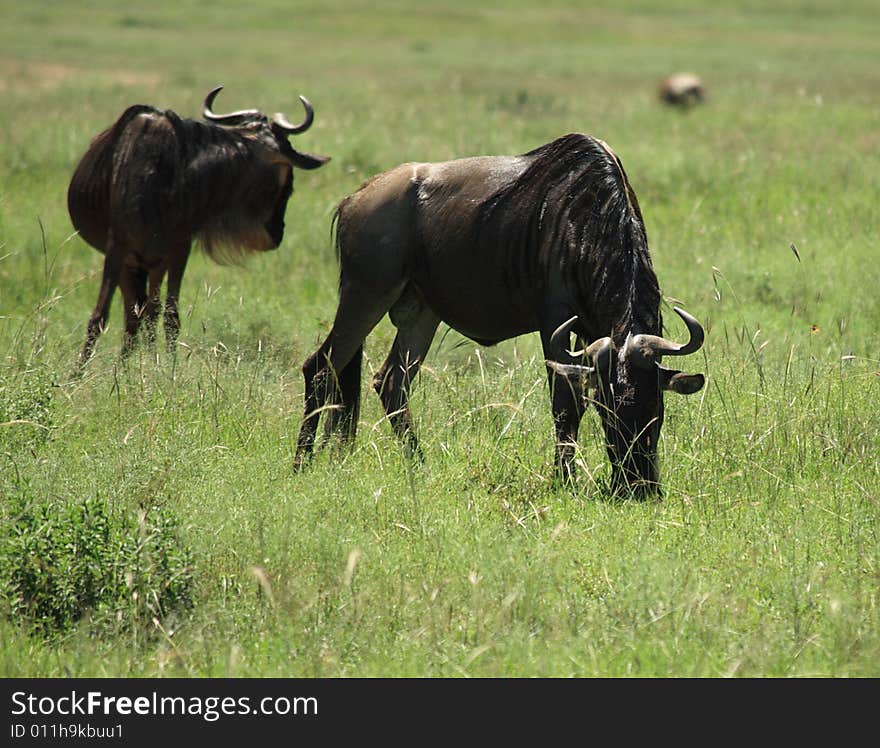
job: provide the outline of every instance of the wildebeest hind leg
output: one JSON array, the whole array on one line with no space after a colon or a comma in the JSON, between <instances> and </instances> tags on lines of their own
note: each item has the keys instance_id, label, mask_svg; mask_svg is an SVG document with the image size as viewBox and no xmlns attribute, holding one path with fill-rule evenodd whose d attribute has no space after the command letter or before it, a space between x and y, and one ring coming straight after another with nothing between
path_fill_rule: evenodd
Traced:
<instances>
[{"instance_id":1,"label":"wildebeest hind leg","mask_svg":"<svg viewBox=\"0 0 880 748\"><path fill-rule=\"evenodd\" d=\"M147 283L147 271L141 268L129 266L123 269L120 278L120 286L124 299L124 306L125 326L122 350L121 352L123 357L129 354L136 344L136 338L141 322L146 310L147 293L146 289Z\"/></svg>"},{"instance_id":2,"label":"wildebeest hind leg","mask_svg":"<svg viewBox=\"0 0 880 748\"><path fill-rule=\"evenodd\" d=\"M327 405L333 406L342 399L342 412L337 418L340 424L347 418L352 418L350 435L355 428L359 397L359 382L355 385L355 374L359 380L360 364L353 364L354 358L361 355L364 340L399 296L402 284L377 298L374 291L349 284L342 284L339 303L333 326L328 336L318 349L304 361L302 369L305 383L304 410L294 462L294 470L300 470L311 457L321 414Z\"/></svg>"},{"instance_id":3,"label":"wildebeest hind leg","mask_svg":"<svg viewBox=\"0 0 880 748\"><path fill-rule=\"evenodd\" d=\"M408 400L410 387L429 349L440 320L426 304L419 291L410 284L390 311L390 316L398 331L387 358L374 377L373 386L382 401L387 416L397 437L401 440L408 454L422 457L412 421Z\"/></svg>"},{"instance_id":4,"label":"wildebeest hind leg","mask_svg":"<svg viewBox=\"0 0 880 748\"><path fill-rule=\"evenodd\" d=\"M359 416L360 386L363 351L363 345L355 353L350 362L338 373L335 387L331 387L327 394L327 404L339 406L328 409L326 414L325 425L326 434L328 438L332 435L338 433L346 443L354 440Z\"/></svg>"},{"instance_id":5,"label":"wildebeest hind leg","mask_svg":"<svg viewBox=\"0 0 880 748\"><path fill-rule=\"evenodd\" d=\"M145 309L143 315L145 324L148 343L152 349L155 344L156 328L161 302L160 294L161 286L165 273L165 267L162 265L158 267L150 270L148 277L148 289Z\"/></svg>"},{"instance_id":6,"label":"wildebeest hind leg","mask_svg":"<svg viewBox=\"0 0 880 748\"><path fill-rule=\"evenodd\" d=\"M97 302L87 326L86 339L79 359L78 370L88 361L92 354L96 340L103 331L106 326L113 295L119 281L120 268L119 257L108 240L108 249L106 253L102 274L102 279Z\"/></svg>"}]
</instances>

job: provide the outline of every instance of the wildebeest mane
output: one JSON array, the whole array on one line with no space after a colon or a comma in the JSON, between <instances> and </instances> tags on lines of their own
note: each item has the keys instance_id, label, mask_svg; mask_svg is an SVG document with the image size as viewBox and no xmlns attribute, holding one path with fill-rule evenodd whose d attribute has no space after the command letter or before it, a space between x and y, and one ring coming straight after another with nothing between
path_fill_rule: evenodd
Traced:
<instances>
[{"instance_id":1,"label":"wildebeest mane","mask_svg":"<svg viewBox=\"0 0 880 748\"><path fill-rule=\"evenodd\" d=\"M275 219L280 220L276 195L279 189L275 175L256 155L254 143L239 131L193 120L185 120L174 117L174 123L181 155L178 163L187 164L179 180L179 195L184 218L206 253L217 262L236 262L261 241L256 234L264 231L264 222L270 217L265 214L265 206L274 204ZM291 187L288 175L287 197Z\"/></svg>"},{"instance_id":2,"label":"wildebeest mane","mask_svg":"<svg viewBox=\"0 0 880 748\"><path fill-rule=\"evenodd\" d=\"M581 320L591 320L591 329L582 330L590 339L610 334L619 346L630 330L659 334L661 323L658 312L660 291L648 252L647 239L639 204L618 158L605 144L587 135L572 133L523 155L532 161L517 179L486 198L479 212L480 243L507 248L506 281L512 288L545 276L543 268L562 266L581 308L576 310Z\"/></svg>"}]
</instances>

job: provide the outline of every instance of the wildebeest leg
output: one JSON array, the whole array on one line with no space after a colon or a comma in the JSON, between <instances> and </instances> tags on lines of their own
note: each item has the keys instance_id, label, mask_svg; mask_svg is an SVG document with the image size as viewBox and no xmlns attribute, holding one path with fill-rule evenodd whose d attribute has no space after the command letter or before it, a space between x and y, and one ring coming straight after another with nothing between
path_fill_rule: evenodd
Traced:
<instances>
[{"instance_id":1,"label":"wildebeest leg","mask_svg":"<svg viewBox=\"0 0 880 748\"><path fill-rule=\"evenodd\" d=\"M128 266L123 269L120 278L120 287L124 300L124 308L125 326L121 356L126 357L136 345L136 339L142 318L145 313L147 298L147 271L138 267Z\"/></svg>"},{"instance_id":2,"label":"wildebeest leg","mask_svg":"<svg viewBox=\"0 0 880 748\"><path fill-rule=\"evenodd\" d=\"M188 240L185 244L181 244L172 254L167 264L168 279L164 315L164 324L166 339L166 346L169 353L173 353L176 349L176 344L180 329L179 312L179 294L191 247Z\"/></svg>"},{"instance_id":3,"label":"wildebeest leg","mask_svg":"<svg viewBox=\"0 0 880 748\"><path fill-rule=\"evenodd\" d=\"M359 413L361 371L363 354L363 345L355 353L349 363L337 374L336 387L330 387L327 393L327 405L336 405L340 407L327 409L325 424L327 437L335 433L339 433L344 441L349 442L355 438Z\"/></svg>"},{"instance_id":4,"label":"wildebeest leg","mask_svg":"<svg viewBox=\"0 0 880 748\"><path fill-rule=\"evenodd\" d=\"M145 309L143 315L145 322L148 339L148 343L152 349L155 344L156 330L156 326L161 303L160 292L165 273L165 267L164 264L150 270L148 276L148 289Z\"/></svg>"},{"instance_id":5,"label":"wildebeest leg","mask_svg":"<svg viewBox=\"0 0 880 748\"><path fill-rule=\"evenodd\" d=\"M548 367L548 376L550 388L552 413L554 422L556 444L555 453L557 476L566 483L574 478L574 463L579 425L584 412L583 396L572 383ZM567 353L553 350L550 345L550 337L554 329L566 319L568 315L559 315L558 319L554 317L554 323L544 326L541 335L545 359L570 363L575 362Z\"/></svg>"},{"instance_id":6,"label":"wildebeest leg","mask_svg":"<svg viewBox=\"0 0 880 748\"><path fill-rule=\"evenodd\" d=\"M86 339L78 361L80 368L88 361L93 352L95 342L106 326L113 295L118 284L121 264L118 258L121 254L114 251L112 243L108 242L108 247L105 258L102 274L102 279L97 302L88 322Z\"/></svg>"},{"instance_id":7,"label":"wildebeest leg","mask_svg":"<svg viewBox=\"0 0 880 748\"><path fill-rule=\"evenodd\" d=\"M375 289L364 289L355 284L343 283L340 292L340 299L333 326L328 336L318 349L304 361L302 369L305 382L304 410L294 462L294 469L301 469L311 456L321 413L329 401L331 405L339 399L337 392L343 386L347 389L348 405L343 400L343 410L347 407L352 415L358 406L352 403L352 397L359 397L359 389L352 386L354 372L359 370L359 364L347 374L343 374L355 357L361 353L364 340L399 296L403 285L402 280L397 286L384 294L376 294Z\"/></svg>"},{"instance_id":8,"label":"wildebeest leg","mask_svg":"<svg viewBox=\"0 0 880 748\"><path fill-rule=\"evenodd\" d=\"M390 318L398 331L386 360L373 379L373 387L380 397L389 420L397 437L401 440L408 455L422 456L413 425L408 403L409 389L429 349L440 320L425 303L421 294L415 286L409 285L390 311Z\"/></svg>"}]
</instances>

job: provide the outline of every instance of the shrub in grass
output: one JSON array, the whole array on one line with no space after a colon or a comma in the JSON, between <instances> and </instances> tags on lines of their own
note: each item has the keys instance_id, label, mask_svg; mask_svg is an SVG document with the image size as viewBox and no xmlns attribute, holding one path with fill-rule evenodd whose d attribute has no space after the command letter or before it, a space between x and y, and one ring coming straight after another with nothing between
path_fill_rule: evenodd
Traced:
<instances>
[{"instance_id":1,"label":"shrub in grass","mask_svg":"<svg viewBox=\"0 0 880 748\"><path fill-rule=\"evenodd\" d=\"M7 615L46 636L67 632L78 622L90 615L95 628L133 627L139 631L155 629L154 623L192 604L192 575L189 551L180 544L177 520L168 509L156 506L134 513L111 509L106 500L95 498L71 501L35 498L19 487L10 492L5 506L0 537L0 596Z\"/></svg>"},{"instance_id":2,"label":"shrub in grass","mask_svg":"<svg viewBox=\"0 0 880 748\"><path fill-rule=\"evenodd\" d=\"M14 453L21 448L33 450L46 441L53 425L53 390L55 383L45 370L27 371L23 377L9 378L0 383L0 452Z\"/></svg>"}]
</instances>

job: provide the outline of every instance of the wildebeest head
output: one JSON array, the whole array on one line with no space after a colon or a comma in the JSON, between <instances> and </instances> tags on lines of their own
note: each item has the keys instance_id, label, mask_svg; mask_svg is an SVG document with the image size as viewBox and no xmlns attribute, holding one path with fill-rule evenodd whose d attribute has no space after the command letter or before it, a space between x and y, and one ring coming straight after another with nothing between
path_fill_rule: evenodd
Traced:
<instances>
[{"instance_id":1,"label":"wildebeest head","mask_svg":"<svg viewBox=\"0 0 880 748\"><path fill-rule=\"evenodd\" d=\"M293 148L288 139L290 135L300 134L309 129L314 119L314 108L305 96L299 97L305 109L305 118L300 124L292 125L283 113L276 113L270 118L256 109L241 110L224 114L216 114L212 109L214 100L223 87L219 85L207 95L203 108L203 116L208 121L236 131L254 144L259 158L265 168L272 170L276 178L260 184L272 186L275 195L260 194L261 190L248 196L255 209L264 213L264 226L268 240L260 246L258 242L252 243L251 248L268 250L278 248L283 237L286 205L293 191L293 167L310 170L318 168L329 161L329 157L299 151Z\"/></svg>"},{"instance_id":2,"label":"wildebeest head","mask_svg":"<svg viewBox=\"0 0 880 748\"><path fill-rule=\"evenodd\" d=\"M612 472L612 492L619 495L624 489L641 496L659 492L658 441L664 415L663 391L672 391L684 395L696 393L704 386L703 374L688 374L661 366L661 356L680 356L696 352L703 344L704 332L698 321L682 309L674 307L689 329L690 339L686 344L675 343L659 336L647 334L628 334L621 346L616 346L611 337L599 338L583 351L569 352L574 356L583 358L583 364L564 364L554 361L546 362L551 369L564 377L585 402L592 401L600 415ZM574 316L553 333L554 347L558 350L564 347L564 341L578 321Z\"/></svg>"}]
</instances>

